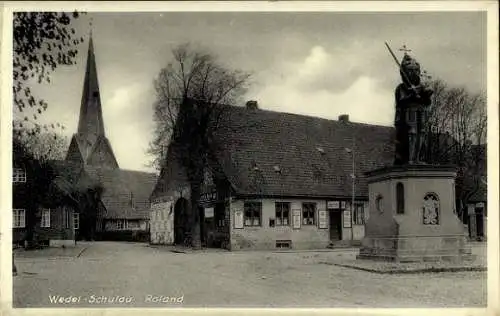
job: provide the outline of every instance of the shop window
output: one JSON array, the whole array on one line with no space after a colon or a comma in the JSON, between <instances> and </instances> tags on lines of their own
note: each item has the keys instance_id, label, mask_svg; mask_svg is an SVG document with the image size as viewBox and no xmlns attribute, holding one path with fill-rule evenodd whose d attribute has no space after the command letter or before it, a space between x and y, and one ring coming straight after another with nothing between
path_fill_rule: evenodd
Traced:
<instances>
[{"instance_id":1,"label":"shop window","mask_svg":"<svg viewBox=\"0 0 500 316\"><path fill-rule=\"evenodd\" d=\"M275 225L278 226L289 226L290 224L290 203L288 202L276 202L275 205Z\"/></svg>"},{"instance_id":2,"label":"shop window","mask_svg":"<svg viewBox=\"0 0 500 316\"><path fill-rule=\"evenodd\" d=\"M305 225L315 225L316 223L316 203L303 203L302 206L302 224Z\"/></svg>"},{"instance_id":3,"label":"shop window","mask_svg":"<svg viewBox=\"0 0 500 316\"><path fill-rule=\"evenodd\" d=\"M261 226L261 222L262 204L259 202L245 202L244 205L244 226Z\"/></svg>"}]
</instances>

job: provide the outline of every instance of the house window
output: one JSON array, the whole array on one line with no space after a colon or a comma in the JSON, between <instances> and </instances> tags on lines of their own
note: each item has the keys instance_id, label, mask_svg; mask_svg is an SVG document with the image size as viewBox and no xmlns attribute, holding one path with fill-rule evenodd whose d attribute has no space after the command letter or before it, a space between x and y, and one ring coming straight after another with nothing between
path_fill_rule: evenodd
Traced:
<instances>
[{"instance_id":1,"label":"house window","mask_svg":"<svg viewBox=\"0 0 500 316\"><path fill-rule=\"evenodd\" d=\"M14 168L13 171L13 182L26 182L26 173L24 169L20 168Z\"/></svg>"},{"instance_id":2,"label":"house window","mask_svg":"<svg viewBox=\"0 0 500 316\"><path fill-rule=\"evenodd\" d=\"M40 226L46 228L50 227L50 213L51 213L50 209L42 209L41 224Z\"/></svg>"},{"instance_id":3,"label":"house window","mask_svg":"<svg viewBox=\"0 0 500 316\"><path fill-rule=\"evenodd\" d=\"M13 209L13 228L24 228L25 226L25 210L23 209Z\"/></svg>"},{"instance_id":4,"label":"house window","mask_svg":"<svg viewBox=\"0 0 500 316\"><path fill-rule=\"evenodd\" d=\"M399 181L396 185L396 201L397 213L400 214L404 214L404 203L405 205L404 196L404 187L402 183L400 182Z\"/></svg>"},{"instance_id":5,"label":"house window","mask_svg":"<svg viewBox=\"0 0 500 316\"><path fill-rule=\"evenodd\" d=\"M116 226L118 230L123 230L127 228L127 220L123 219L119 219L118 221L117 219Z\"/></svg>"},{"instance_id":6,"label":"house window","mask_svg":"<svg viewBox=\"0 0 500 316\"><path fill-rule=\"evenodd\" d=\"M139 222L137 221L129 221L131 222L127 222L127 228L131 229L138 228L139 228Z\"/></svg>"},{"instance_id":7,"label":"house window","mask_svg":"<svg viewBox=\"0 0 500 316\"><path fill-rule=\"evenodd\" d=\"M316 211L316 203L303 203L302 206L302 224L305 225L315 225L316 221L315 215Z\"/></svg>"},{"instance_id":8,"label":"house window","mask_svg":"<svg viewBox=\"0 0 500 316\"><path fill-rule=\"evenodd\" d=\"M291 240L277 240L276 243L276 248L283 248L287 249L291 248Z\"/></svg>"},{"instance_id":9,"label":"house window","mask_svg":"<svg viewBox=\"0 0 500 316\"><path fill-rule=\"evenodd\" d=\"M354 212L354 224L359 225L364 225L365 223L364 204L362 203L355 203Z\"/></svg>"},{"instance_id":10,"label":"house window","mask_svg":"<svg viewBox=\"0 0 500 316\"><path fill-rule=\"evenodd\" d=\"M64 213L63 211L64 217L64 227L67 228L71 228L71 223L72 217L70 216L71 214L70 210L68 208L64 208Z\"/></svg>"},{"instance_id":11,"label":"house window","mask_svg":"<svg viewBox=\"0 0 500 316\"><path fill-rule=\"evenodd\" d=\"M244 205L244 226L261 226L261 220L262 204L259 202L245 202Z\"/></svg>"},{"instance_id":12,"label":"house window","mask_svg":"<svg viewBox=\"0 0 500 316\"><path fill-rule=\"evenodd\" d=\"M275 225L278 226L289 226L290 224L290 203L286 202L276 202L275 205Z\"/></svg>"},{"instance_id":13,"label":"house window","mask_svg":"<svg viewBox=\"0 0 500 316\"><path fill-rule=\"evenodd\" d=\"M79 213L73 213L73 217L74 229L79 229L79 224L80 220Z\"/></svg>"}]
</instances>

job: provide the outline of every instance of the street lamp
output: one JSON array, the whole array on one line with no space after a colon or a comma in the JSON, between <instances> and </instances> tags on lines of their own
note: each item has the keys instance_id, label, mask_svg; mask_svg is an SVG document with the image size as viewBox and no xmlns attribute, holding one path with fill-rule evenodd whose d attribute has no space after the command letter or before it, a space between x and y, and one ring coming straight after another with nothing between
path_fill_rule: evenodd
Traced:
<instances>
[{"instance_id":1,"label":"street lamp","mask_svg":"<svg viewBox=\"0 0 500 316\"><path fill-rule=\"evenodd\" d=\"M353 144L352 148L345 148L346 152L350 153L352 158L352 172L351 176L352 182L352 190L351 211L351 217L350 222L351 220L351 241L352 243L354 239L353 228L353 222L355 203L355 177L356 179L355 172L355 165L354 144L354 137L353 140Z\"/></svg>"}]
</instances>

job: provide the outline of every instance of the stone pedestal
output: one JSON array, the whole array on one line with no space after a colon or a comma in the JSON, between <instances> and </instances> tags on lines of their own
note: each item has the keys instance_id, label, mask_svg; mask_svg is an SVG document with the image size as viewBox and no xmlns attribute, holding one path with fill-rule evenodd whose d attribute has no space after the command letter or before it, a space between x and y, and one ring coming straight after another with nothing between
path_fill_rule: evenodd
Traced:
<instances>
[{"instance_id":1,"label":"stone pedestal","mask_svg":"<svg viewBox=\"0 0 500 316\"><path fill-rule=\"evenodd\" d=\"M470 247L467 242L467 234L462 223L455 213L455 168L450 166L412 165L393 166L375 170L367 173L369 188L369 218L365 226L365 236L357 259L373 259L405 262L424 261L437 261L444 260L457 261L473 259Z\"/></svg>"}]
</instances>

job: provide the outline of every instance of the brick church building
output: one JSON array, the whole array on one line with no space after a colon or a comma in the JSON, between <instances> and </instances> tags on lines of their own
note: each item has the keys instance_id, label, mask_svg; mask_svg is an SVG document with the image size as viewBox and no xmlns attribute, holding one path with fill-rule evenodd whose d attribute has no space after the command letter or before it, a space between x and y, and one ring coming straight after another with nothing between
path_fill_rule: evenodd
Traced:
<instances>
[{"instance_id":1,"label":"brick church building","mask_svg":"<svg viewBox=\"0 0 500 316\"><path fill-rule=\"evenodd\" d=\"M103 190L97 213L97 227L85 227L83 218L80 222L80 230L90 229L95 230L97 234L103 234L120 231L136 232L141 231L147 233L149 229L148 216L150 207L149 196L156 181L156 174L150 173L121 169L115 156L110 142L106 136L105 132L97 69L92 36L90 34L86 67L77 133L72 136L67 154L66 161L82 166L87 174L101 185Z\"/></svg>"}]
</instances>

